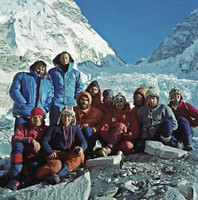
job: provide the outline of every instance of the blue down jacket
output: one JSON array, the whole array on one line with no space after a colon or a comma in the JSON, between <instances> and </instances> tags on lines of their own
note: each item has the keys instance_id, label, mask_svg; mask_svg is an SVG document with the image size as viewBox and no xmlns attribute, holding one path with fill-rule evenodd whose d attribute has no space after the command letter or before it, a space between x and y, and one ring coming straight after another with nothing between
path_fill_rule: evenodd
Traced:
<instances>
[{"instance_id":1,"label":"blue down jacket","mask_svg":"<svg viewBox=\"0 0 198 200\"><path fill-rule=\"evenodd\" d=\"M38 107L42 108L45 113L49 111L51 107L52 103L53 93L53 86L52 81L49 75L45 72L43 76L42 76L40 80L36 72L32 70L32 64L30 67L30 73L22 72L18 73L15 75L9 92L10 96L14 102L13 108L12 113L13 111L13 116L17 117L21 117L30 118L30 113L33 108Z\"/></svg>"},{"instance_id":2,"label":"blue down jacket","mask_svg":"<svg viewBox=\"0 0 198 200\"><path fill-rule=\"evenodd\" d=\"M81 76L79 71L73 68L74 64L72 61L69 65L68 71L65 74L62 70L56 62L55 63L56 57L53 61L55 67L49 70L49 73L53 81L54 87L54 93L53 104L59 107L61 109L60 110L65 106L76 106L76 98L79 92L84 91L84 85L82 81Z\"/></svg>"}]
</instances>

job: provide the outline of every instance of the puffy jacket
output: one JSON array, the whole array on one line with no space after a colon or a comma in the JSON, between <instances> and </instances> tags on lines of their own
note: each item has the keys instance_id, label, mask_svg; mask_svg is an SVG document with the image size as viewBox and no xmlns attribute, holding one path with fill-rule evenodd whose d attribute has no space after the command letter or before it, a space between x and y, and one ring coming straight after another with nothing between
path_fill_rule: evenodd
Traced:
<instances>
[{"instance_id":1,"label":"puffy jacket","mask_svg":"<svg viewBox=\"0 0 198 200\"><path fill-rule=\"evenodd\" d=\"M124 135L123 133L122 139L128 140L132 140L138 137L139 135L139 126L138 122L137 117L133 112L129 112L130 108L129 102L124 110L119 110L115 109L115 108L104 117L103 124L101 130L101 135L106 142L110 139L109 137L113 127L116 123L121 123L125 124L127 128L127 131Z\"/></svg>"},{"instance_id":2,"label":"puffy jacket","mask_svg":"<svg viewBox=\"0 0 198 200\"><path fill-rule=\"evenodd\" d=\"M95 98L92 98L92 101L91 106L97 108L102 104L103 100L102 94L102 90L103 89L99 88L99 92ZM85 91L88 92L89 92L89 87L87 87Z\"/></svg>"},{"instance_id":3,"label":"puffy jacket","mask_svg":"<svg viewBox=\"0 0 198 200\"><path fill-rule=\"evenodd\" d=\"M40 79L37 74L32 68L33 67L31 64L30 69L30 73L23 72L16 74L14 78L9 92L11 97L14 102L13 109L13 116L17 116L21 117L30 118L30 113L33 108L38 107L42 108L45 113L46 114L50 109L52 104L53 92L53 87L51 79L49 75L45 72L43 76Z\"/></svg>"},{"instance_id":4,"label":"puffy jacket","mask_svg":"<svg viewBox=\"0 0 198 200\"><path fill-rule=\"evenodd\" d=\"M53 104L59 107L60 107L60 111L64 106L76 106L76 98L78 94L79 93L84 90L84 85L82 81L81 76L79 71L73 68L74 64L72 61L69 65L68 71L65 74L60 67L56 62L57 58L57 56L56 56L53 61L55 67L49 70L49 73L53 81L54 89L54 93Z\"/></svg>"},{"instance_id":5,"label":"puffy jacket","mask_svg":"<svg viewBox=\"0 0 198 200\"><path fill-rule=\"evenodd\" d=\"M46 155L50 155L53 151L54 150L73 150L73 149L75 146L79 146L83 148L84 152L85 151L87 147L87 143L80 129L80 127L76 126L66 126L68 127L62 126L50 126L47 130L43 138L41 143L42 147L42 149L45 153Z\"/></svg>"},{"instance_id":6,"label":"puffy jacket","mask_svg":"<svg viewBox=\"0 0 198 200\"><path fill-rule=\"evenodd\" d=\"M168 106L161 104L160 104L152 110L150 108L148 105L145 105L140 108L138 112L138 118L141 130L141 138L146 140L151 139L153 139L154 136L159 124L164 120L167 119L171 120L173 125L173 130L176 130L178 126L178 124L173 112L172 111ZM147 116L151 115L151 117L150 118Z\"/></svg>"},{"instance_id":7,"label":"puffy jacket","mask_svg":"<svg viewBox=\"0 0 198 200\"><path fill-rule=\"evenodd\" d=\"M104 116L102 112L96 108L92 107L91 104L92 100L91 95L87 92L82 92L78 94L77 99L77 104L81 96L86 96L89 100L89 105L87 109L83 110L81 110L79 106L74 107L74 110L76 114L76 124L80 126L81 128L85 126L88 126L92 128L95 132L99 132L102 124L103 118Z\"/></svg>"},{"instance_id":8,"label":"puffy jacket","mask_svg":"<svg viewBox=\"0 0 198 200\"><path fill-rule=\"evenodd\" d=\"M191 127L197 127L198 125L198 109L197 109L190 104L186 102L182 101L181 101L178 106L176 110L172 107L171 102L167 105L172 109L172 110L175 115L176 118L180 116L184 117L185 118L189 121Z\"/></svg>"},{"instance_id":9,"label":"puffy jacket","mask_svg":"<svg viewBox=\"0 0 198 200\"><path fill-rule=\"evenodd\" d=\"M35 127L31 122L29 123L25 123L18 126L13 136L12 135L11 143L13 143L19 141L25 145L25 150L26 156L30 158L30 157L34 157L37 153L33 150L33 145L30 143L34 140L38 141L40 143L47 128L47 127L44 123L39 127Z\"/></svg>"}]
</instances>

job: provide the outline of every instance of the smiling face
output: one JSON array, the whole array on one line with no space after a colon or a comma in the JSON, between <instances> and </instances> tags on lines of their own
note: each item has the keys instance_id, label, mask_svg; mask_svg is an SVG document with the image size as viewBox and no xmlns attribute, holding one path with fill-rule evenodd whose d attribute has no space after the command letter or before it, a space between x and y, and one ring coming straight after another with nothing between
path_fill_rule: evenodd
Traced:
<instances>
[{"instance_id":1,"label":"smiling face","mask_svg":"<svg viewBox=\"0 0 198 200\"><path fill-rule=\"evenodd\" d=\"M39 115L36 115L31 117L31 121L34 126L38 127L42 125L44 118L43 120L43 116Z\"/></svg>"},{"instance_id":2,"label":"smiling face","mask_svg":"<svg viewBox=\"0 0 198 200\"><path fill-rule=\"evenodd\" d=\"M34 71L36 71L37 75L40 77L44 75L45 71L46 68L42 65L40 64L38 64L34 67Z\"/></svg>"},{"instance_id":3,"label":"smiling face","mask_svg":"<svg viewBox=\"0 0 198 200\"><path fill-rule=\"evenodd\" d=\"M93 98L96 97L99 92L99 89L95 86L94 86L90 88L89 91L89 92Z\"/></svg>"},{"instance_id":4,"label":"smiling face","mask_svg":"<svg viewBox=\"0 0 198 200\"><path fill-rule=\"evenodd\" d=\"M65 53L64 53L60 55L60 64L64 66L69 64L70 62L70 58L69 54Z\"/></svg>"},{"instance_id":5,"label":"smiling face","mask_svg":"<svg viewBox=\"0 0 198 200\"><path fill-rule=\"evenodd\" d=\"M124 102L122 101L116 101L114 105L117 110L123 110L125 106Z\"/></svg>"},{"instance_id":6,"label":"smiling face","mask_svg":"<svg viewBox=\"0 0 198 200\"><path fill-rule=\"evenodd\" d=\"M155 108L158 103L158 100L156 96L148 96L147 99L148 104L151 108Z\"/></svg>"},{"instance_id":7,"label":"smiling face","mask_svg":"<svg viewBox=\"0 0 198 200\"><path fill-rule=\"evenodd\" d=\"M61 121L64 126L69 126L71 124L73 117L72 115L62 115Z\"/></svg>"},{"instance_id":8,"label":"smiling face","mask_svg":"<svg viewBox=\"0 0 198 200\"><path fill-rule=\"evenodd\" d=\"M109 98L104 98L104 102L105 104L110 106L111 105L113 104L113 98L111 97L107 97Z\"/></svg>"},{"instance_id":9,"label":"smiling face","mask_svg":"<svg viewBox=\"0 0 198 200\"><path fill-rule=\"evenodd\" d=\"M180 104L179 103L181 100L181 95L177 93L172 95L171 96L171 100L172 100L174 105Z\"/></svg>"}]
</instances>

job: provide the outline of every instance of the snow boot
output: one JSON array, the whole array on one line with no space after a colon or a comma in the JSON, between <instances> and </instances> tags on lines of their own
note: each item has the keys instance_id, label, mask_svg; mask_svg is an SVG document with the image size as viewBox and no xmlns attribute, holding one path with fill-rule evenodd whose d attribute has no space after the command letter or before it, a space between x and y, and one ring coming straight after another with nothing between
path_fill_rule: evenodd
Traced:
<instances>
[{"instance_id":1,"label":"snow boot","mask_svg":"<svg viewBox=\"0 0 198 200\"><path fill-rule=\"evenodd\" d=\"M8 183L7 188L13 190L17 190L20 186L20 182L17 180L12 180Z\"/></svg>"},{"instance_id":2,"label":"snow boot","mask_svg":"<svg viewBox=\"0 0 198 200\"><path fill-rule=\"evenodd\" d=\"M183 149L187 151L192 151L194 149L192 145L192 135L189 135L184 138L186 139L183 139L183 143L184 147Z\"/></svg>"},{"instance_id":3,"label":"snow boot","mask_svg":"<svg viewBox=\"0 0 198 200\"><path fill-rule=\"evenodd\" d=\"M54 185L60 183L60 181L61 181L59 176L57 174L53 174L48 176L44 179L44 183L45 182L49 184Z\"/></svg>"}]
</instances>

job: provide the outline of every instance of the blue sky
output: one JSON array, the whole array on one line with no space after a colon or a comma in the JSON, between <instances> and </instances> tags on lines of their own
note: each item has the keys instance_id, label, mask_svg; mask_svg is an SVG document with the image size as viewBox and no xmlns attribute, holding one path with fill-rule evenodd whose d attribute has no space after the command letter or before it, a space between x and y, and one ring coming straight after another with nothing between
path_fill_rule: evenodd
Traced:
<instances>
[{"instance_id":1,"label":"blue sky","mask_svg":"<svg viewBox=\"0 0 198 200\"><path fill-rule=\"evenodd\" d=\"M88 20L91 25L103 39L107 41L112 48L116 51L119 56L129 64L134 63L144 57L148 57L158 46L176 24L180 22L191 13L194 9L198 9L198 0L73 0L78 4L81 9L82 13Z\"/></svg>"}]
</instances>

